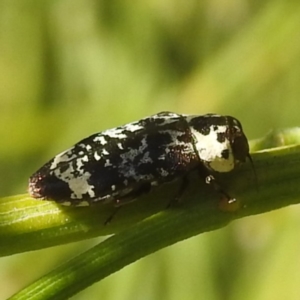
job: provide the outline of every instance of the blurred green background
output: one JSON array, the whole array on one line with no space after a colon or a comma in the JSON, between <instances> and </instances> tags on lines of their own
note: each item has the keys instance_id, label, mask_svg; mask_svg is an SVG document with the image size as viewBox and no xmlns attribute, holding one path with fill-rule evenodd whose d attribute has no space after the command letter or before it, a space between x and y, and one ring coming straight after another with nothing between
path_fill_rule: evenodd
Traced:
<instances>
[{"instance_id":1,"label":"blurred green background","mask_svg":"<svg viewBox=\"0 0 300 300\"><path fill-rule=\"evenodd\" d=\"M300 64L300 2L279 0L268 1L238 0L175 1L163 0L126 1L122 0L0 1L0 197L26 192L28 176L54 155L92 133L129 122L160 111L168 110L180 113L201 114L212 112L232 115L240 119L249 138L261 137L272 128L299 126ZM299 241L300 223L300 208L296 206L263 215L240 220L223 229L187 240L144 259L128 267L77 295L73 299L150 299L191 300L196 299L215 300L232 299L281 300L300 299L300 245ZM0 264L0 299L4 299L57 265L99 241L95 240L2 258Z\"/></svg>"}]
</instances>

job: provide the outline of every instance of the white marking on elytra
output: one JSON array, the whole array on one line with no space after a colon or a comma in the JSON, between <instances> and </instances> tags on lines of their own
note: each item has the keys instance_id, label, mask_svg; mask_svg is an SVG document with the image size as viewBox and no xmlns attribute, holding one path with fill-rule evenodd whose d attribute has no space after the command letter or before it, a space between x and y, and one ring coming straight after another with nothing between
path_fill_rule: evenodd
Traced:
<instances>
[{"instance_id":1,"label":"white marking on elytra","mask_svg":"<svg viewBox=\"0 0 300 300\"><path fill-rule=\"evenodd\" d=\"M170 150L167 146L167 149L166 147L164 153L157 158L157 160L165 160L168 154L169 152L170 154Z\"/></svg>"},{"instance_id":2,"label":"white marking on elytra","mask_svg":"<svg viewBox=\"0 0 300 300\"><path fill-rule=\"evenodd\" d=\"M103 136L107 136L111 138L120 139L124 139L128 136L124 133L124 127L119 127L111 129L110 129L103 132L102 133Z\"/></svg>"},{"instance_id":3,"label":"white marking on elytra","mask_svg":"<svg viewBox=\"0 0 300 300\"><path fill-rule=\"evenodd\" d=\"M167 125L176 122L185 115L181 115L174 113L166 112L166 114L158 114L150 117L155 120L159 120L159 122L160 126Z\"/></svg>"},{"instance_id":4,"label":"white marking on elytra","mask_svg":"<svg viewBox=\"0 0 300 300\"><path fill-rule=\"evenodd\" d=\"M86 164L84 163L88 161L88 156L86 155L82 157L79 157L76 161L76 168L77 166L76 170L80 172L78 173L81 174L83 173L83 170L79 170ZM70 174L73 170L74 171L73 169L71 172L70 165L68 169L64 171L64 173L69 172Z\"/></svg>"},{"instance_id":5,"label":"white marking on elytra","mask_svg":"<svg viewBox=\"0 0 300 300\"><path fill-rule=\"evenodd\" d=\"M104 155L109 155L109 153L106 149L102 149L102 152L100 152Z\"/></svg>"},{"instance_id":6,"label":"white marking on elytra","mask_svg":"<svg viewBox=\"0 0 300 300\"><path fill-rule=\"evenodd\" d=\"M50 167L50 170L57 168L58 164L62 162L67 162L73 159L77 159L77 154L73 153L72 148L62 152L54 157Z\"/></svg>"},{"instance_id":7,"label":"white marking on elytra","mask_svg":"<svg viewBox=\"0 0 300 300\"><path fill-rule=\"evenodd\" d=\"M96 161L97 161L101 159L101 156L96 152L94 152L94 157Z\"/></svg>"},{"instance_id":8,"label":"white marking on elytra","mask_svg":"<svg viewBox=\"0 0 300 300\"><path fill-rule=\"evenodd\" d=\"M224 142L220 142L216 139L218 139L218 133L225 133L228 127L224 125L218 125L216 130L213 129L217 126L215 125L211 125L209 134L205 135L201 133L197 130L191 126L191 131L195 139L195 146L198 152L200 159L205 163L212 169L218 172L228 172L235 168L235 162L231 146L230 141L226 138ZM222 157L222 153L225 149L229 151L229 157L226 159Z\"/></svg>"},{"instance_id":9,"label":"white marking on elytra","mask_svg":"<svg viewBox=\"0 0 300 300\"><path fill-rule=\"evenodd\" d=\"M143 153L146 148L147 150L148 145L146 139L146 137L144 137L141 141L141 146L139 148L135 149L136 148L131 148L126 152L120 155L120 156L125 163L130 162L131 162L135 159L137 155Z\"/></svg>"},{"instance_id":10,"label":"white marking on elytra","mask_svg":"<svg viewBox=\"0 0 300 300\"><path fill-rule=\"evenodd\" d=\"M141 174L139 173L133 168L128 164L126 165L125 165L123 169L124 171L123 176L126 178L128 178L133 179L137 182L142 181L153 180L153 175L151 174ZM125 182L126 179L124 181ZM127 185L126 183L125 185Z\"/></svg>"},{"instance_id":11,"label":"white marking on elytra","mask_svg":"<svg viewBox=\"0 0 300 300\"><path fill-rule=\"evenodd\" d=\"M91 175L89 172L83 172L81 169L80 176L78 177L74 177L74 170L73 166L69 164L67 169L62 172L61 172L60 168L54 169L53 173L55 176L68 184L71 191L71 196L69 196L73 199L82 199L84 194L88 194L91 198L95 196L95 194L93 190L94 186L89 184L88 181ZM82 165L83 157L82 159L78 159L77 162L77 166L76 170L79 171L78 170Z\"/></svg>"},{"instance_id":12,"label":"white marking on elytra","mask_svg":"<svg viewBox=\"0 0 300 300\"><path fill-rule=\"evenodd\" d=\"M112 165L109 159L106 159L106 161L104 165L104 167L112 166Z\"/></svg>"},{"instance_id":13,"label":"white marking on elytra","mask_svg":"<svg viewBox=\"0 0 300 300\"><path fill-rule=\"evenodd\" d=\"M94 137L93 141L95 142L99 142L102 146L103 145L107 144L107 142L104 136L102 135L97 135L99 136Z\"/></svg>"},{"instance_id":14,"label":"white marking on elytra","mask_svg":"<svg viewBox=\"0 0 300 300\"><path fill-rule=\"evenodd\" d=\"M144 129L145 128L138 123L140 122L135 122L127 124L123 126L122 126L125 130L133 132Z\"/></svg>"},{"instance_id":15,"label":"white marking on elytra","mask_svg":"<svg viewBox=\"0 0 300 300\"><path fill-rule=\"evenodd\" d=\"M92 199L95 195L94 188L94 186L89 184L87 181L88 178L85 176L81 176L83 177L74 177L68 180L67 182L71 191L72 191L71 198L74 199L82 199L84 194L88 194ZM86 174L89 174L87 171Z\"/></svg>"},{"instance_id":16,"label":"white marking on elytra","mask_svg":"<svg viewBox=\"0 0 300 300\"><path fill-rule=\"evenodd\" d=\"M183 116L186 116L183 114L178 114L170 112L163 112L165 113L161 113L151 116L153 119L163 119L167 120L174 119L174 118L177 119Z\"/></svg>"},{"instance_id":17,"label":"white marking on elytra","mask_svg":"<svg viewBox=\"0 0 300 300\"><path fill-rule=\"evenodd\" d=\"M141 159L139 163L139 165L142 164L149 163L153 163L153 161L151 157L150 158L150 153L148 150Z\"/></svg>"},{"instance_id":18,"label":"white marking on elytra","mask_svg":"<svg viewBox=\"0 0 300 300\"><path fill-rule=\"evenodd\" d=\"M84 165L84 164L81 159L78 159L77 162L77 170L80 170Z\"/></svg>"},{"instance_id":19,"label":"white marking on elytra","mask_svg":"<svg viewBox=\"0 0 300 300\"><path fill-rule=\"evenodd\" d=\"M169 174L169 172L164 169L161 168L159 171L160 171L160 175L164 177L168 176Z\"/></svg>"},{"instance_id":20,"label":"white marking on elytra","mask_svg":"<svg viewBox=\"0 0 300 300\"><path fill-rule=\"evenodd\" d=\"M81 161L88 162L89 160L89 159L87 155L83 156L81 159L83 160Z\"/></svg>"}]
</instances>

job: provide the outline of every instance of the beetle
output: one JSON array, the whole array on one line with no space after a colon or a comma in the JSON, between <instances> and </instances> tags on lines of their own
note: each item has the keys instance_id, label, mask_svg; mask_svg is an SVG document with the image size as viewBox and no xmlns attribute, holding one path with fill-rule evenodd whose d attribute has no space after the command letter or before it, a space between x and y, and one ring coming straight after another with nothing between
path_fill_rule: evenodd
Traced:
<instances>
[{"instance_id":1,"label":"beetle","mask_svg":"<svg viewBox=\"0 0 300 300\"><path fill-rule=\"evenodd\" d=\"M140 195L151 191L155 187L179 178L184 180L178 192L178 199L185 189L188 175L191 171L198 170L203 180L210 184L230 198L215 181L213 174L229 172L234 169L248 158L252 161L249 152L248 141L243 131L241 123L234 117L214 114L196 115L188 115L169 112L163 112L111 129L94 134L80 141L69 149L55 156L32 175L29 180L29 192L32 197L40 199L49 199L61 204L82 206L97 203L108 203L113 202L116 207L134 200Z\"/></svg>"}]
</instances>

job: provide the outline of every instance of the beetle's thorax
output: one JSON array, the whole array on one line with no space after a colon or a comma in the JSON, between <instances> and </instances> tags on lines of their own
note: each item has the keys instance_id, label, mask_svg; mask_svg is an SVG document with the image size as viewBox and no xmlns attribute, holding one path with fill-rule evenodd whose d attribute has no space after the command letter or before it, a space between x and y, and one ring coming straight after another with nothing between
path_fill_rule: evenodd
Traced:
<instances>
[{"instance_id":1,"label":"beetle's thorax","mask_svg":"<svg viewBox=\"0 0 300 300\"><path fill-rule=\"evenodd\" d=\"M194 146L200 160L204 163L207 168L217 172L229 172L234 169L237 164L241 161L244 161L244 157L237 158L236 155L237 149L234 148L234 144L237 138L243 138L244 135L241 127L238 121L231 117L215 115L209 114L210 115L198 116L192 116L188 118L189 127L193 138Z\"/></svg>"},{"instance_id":2,"label":"beetle's thorax","mask_svg":"<svg viewBox=\"0 0 300 300\"><path fill-rule=\"evenodd\" d=\"M204 162L206 166L215 171L220 172L227 172L231 171L234 167L234 158L232 152L231 146L229 140L225 138L222 142L218 140L218 136L226 131L225 126L219 126L216 131L211 124L209 134L205 135L200 132L195 128L191 127L191 131L194 138L195 147L200 159Z\"/></svg>"}]
</instances>

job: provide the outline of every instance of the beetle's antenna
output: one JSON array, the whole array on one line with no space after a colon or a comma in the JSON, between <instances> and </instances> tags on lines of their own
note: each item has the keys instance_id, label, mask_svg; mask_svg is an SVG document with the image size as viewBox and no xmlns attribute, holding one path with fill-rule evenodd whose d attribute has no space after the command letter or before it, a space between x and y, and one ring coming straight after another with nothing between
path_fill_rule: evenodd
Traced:
<instances>
[{"instance_id":1,"label":"beetle's antenna","mask_svg":"<svg viewBox=\"0 0 300 300\"><path fill-rule=\"evenodd\" d=\"M250 152L247 156L249 159L251 164L255 179L255 184L257 192L258 190L258 180L256 171L254 163L252 158L250 154Z\"/></svg>"}]
</instances>

